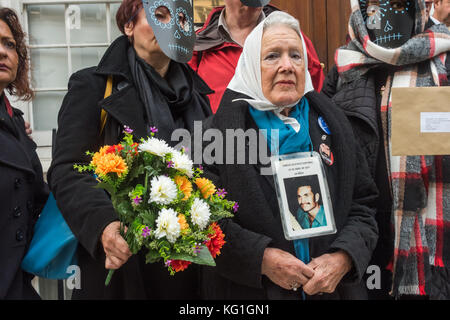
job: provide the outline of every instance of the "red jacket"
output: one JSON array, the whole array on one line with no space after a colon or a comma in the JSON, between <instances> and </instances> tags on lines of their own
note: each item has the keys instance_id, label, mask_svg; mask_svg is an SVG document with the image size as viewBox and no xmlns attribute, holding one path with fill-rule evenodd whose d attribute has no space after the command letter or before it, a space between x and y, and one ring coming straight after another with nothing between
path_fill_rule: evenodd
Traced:
<instances>
[{"instance_id":1,"label":"red jacket","mask_svg":"<svg viewBox=\"0 0 450 320\"><path fill-rule=\"evenodd\" d=\"M216 113L223 95L229 83L234 75L236 66L242 51L242 47L237 44L224 39L218 28L219 17L224 6L213 9L209 15L203 27L197 31L197 40L194 51L193 57L188 64L193 68L215 93L209 95L212 112ZM311 75L313 85L316 91L320 92L322 88L324 77L321 64L311 41L302 33L307 48L308 64L308 69ZM269 5L264 8L265 16L278 9Z\"/></svg>"}]
</instances>

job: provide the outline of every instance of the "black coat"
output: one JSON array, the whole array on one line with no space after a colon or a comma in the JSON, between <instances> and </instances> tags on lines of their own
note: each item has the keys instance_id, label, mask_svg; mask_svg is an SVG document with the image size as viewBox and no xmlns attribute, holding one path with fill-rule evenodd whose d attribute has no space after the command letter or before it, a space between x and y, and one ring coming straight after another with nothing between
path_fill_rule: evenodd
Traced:
<instances>
[{"instance_id":1,"label":"black coat","mask_svg":"<svg viewBox=\"0 0 450 320\"><path fill-rule=\"evenodd\" d=\"M264 176L259 173L262 165L259 160L255 166L250 162L243 164L214 165L205 168L218 187L227 189L229 200L238 201L240 207L234 218L223 220L221 225L225 234L226 243L216 261L217 267L205 267L202 273L202 293L204 298L211 299L301 299L301 294L278 287L266 277L261 275L261 266L264 250L268 247L278 248L295 255L292 241L287 241L283 233L276 193L272 176ZM376 190L368 172L367 165L361 152L357 150L357 146L347 119L325 96L312 92L306 95L310 104L310 134L315 152L319 147L323 133L319 127L317 120L319 115L323 116L331 131L331 149L334 154L335 163L331 166L324 165L326 169L338 234L319 237L310 239L310 252L312 258L341 249L347 252L352 258L353 268L346 276L333 294L319 297L329 299L364 299L366 294L360 282L369 261L377 240L377 228L372 207L377 195ZM224 133L226 129L257 129L256 125L248 110L248 104L243 101L231 102L237 98L242 98L241 94L227 90L217 113L212 119L209 127L216 128ZM245 144L248 152L249 145Z\"/></svg>"},{"instance_id":2,"label":"black coat","mask_svg":"<svg viewBox=\"0 0 450 320\"><path fill-rule=\"evenodd\" d=\"M379 232L379 239L370 264L380 266L382 274L380 289L370 291L369 297L375 299L388 299L391 287L391 272L386 269L392 257L394 248L391 224L391 217L392 199L387 172L387 164L384 149L384 142L382 132L380 108L382 95L382 88L385 84L388 75L393 75L394 71L392 68L380 67L374 69L352 82L343 84L338 89L339 75L335 65L327 76L322 92L333 100L336 105L340 107L348 118L358 142L363 150L370 169L371 174L377 186L379 193L379 201L377 201L377 212L376 216Z\"/></svg>"},{"instance_id":3,"label":"black coat","mask_svg":"<svg viewBox=\"0 0 450 320\"><path fill-rule=\"evenodd\" d=\"M0 299L40 299L30 284L33 276L23 271L20 266L32 237L34 224L48 197L48 189L43 179L42 167L36 152L36 144L26 135L22 111L13 108L13 118L9 117L2 102L0 108L0 163L0 204Z\"/></svg>"},{"instance_id":4,"label":"black coat","mask_svg":"<svg viewBox=\"0 0 450 320\"><path fill-rule=\"evenodd\" d=\"M96 152L103 145L117 144L122 138L123 125L133 128L136 139L146 136L151 122L151 118L147 123L143 104L133 82L126 53L130 44L125 36L119 38L110 46L98 66L82 70L72 75L58 118L59 127L56 139L55 152L48 174L49 183L64 217L79 242L77 254L81 271L81 289L74 291L73 297L77 299L163 299L196 298L196 267L189 268L175 277L171 277L162 263L145 266L143 254L134 256L120 269L116 271L109 286L105 287L104 283L107 273L105 269L105 255L100 240L104 228L118 217L107 194L102 190L93 188L97 183L93 176L88 174L80 174L73 169L74 164L88 163L89 159L85 154L87 150ZM211 113L207 96L211 91L207 86L188 66L184 65L192 77L194 88L192 103L200 104L205 113L197 115L198 119L203 119ZM103 99L108 75L114 75L114 90L110 97ZM102 107L108 113L106 127L100 137L100 116Z\"/></svg>"}]
</instances>

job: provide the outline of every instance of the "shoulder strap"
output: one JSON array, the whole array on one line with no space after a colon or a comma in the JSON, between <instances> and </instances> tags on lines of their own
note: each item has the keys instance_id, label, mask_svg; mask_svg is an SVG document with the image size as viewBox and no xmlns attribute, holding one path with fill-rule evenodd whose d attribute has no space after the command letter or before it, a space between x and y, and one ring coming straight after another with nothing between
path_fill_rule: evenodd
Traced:
<instances>
[{"instance_id":1,"label":"shoulder strap","mask_svg":"<svg viewBox=\"0 0 450 320\"><path fill-rule=\"evenodd\" d=\"M104 97L104 100L112 94L113 82L113 76L111 75L109 75L107 81ZM101 124L100 135L101 135L103 131L106 124L107 118L107 112L103 109L102 108L101 115Z\"/></svg>"}]
</instances>

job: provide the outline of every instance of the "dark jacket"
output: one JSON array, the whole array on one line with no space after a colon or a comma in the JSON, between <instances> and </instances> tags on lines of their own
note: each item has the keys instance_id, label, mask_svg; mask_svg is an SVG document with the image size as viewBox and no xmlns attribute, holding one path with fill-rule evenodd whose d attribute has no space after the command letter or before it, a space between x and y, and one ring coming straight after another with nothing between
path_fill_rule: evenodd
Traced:
<instances>
[{"instance_id":1,"label":"dark jacket","mask_svg":"<svg viewBox=\"0 0 450 320\"><path fill-rule=\"evenodd\" d=\"M107 273L105 269L105 256L100 240L104 228L118 217L107 194L102 190L94 188L97 183L92 175L79 173L73 168L73 164L85 164L89 162L86 151L98 151L102 145L117 144L122 138L123 125L133 128L135 139L147 136L148 129L152 124L152 119L146 121L145 110L132 78L128 62L127 53L130 44L127 38L123 36L111 44L98 66L82 70L72 75L58 118L59 127L56 139L54 158L48 173L49 183L64 217L79 242L78 257L81 270L81 290L75 290L72 297L80 299L171 299L195 297L196 275L195 266L175 277L170 277L167 270L162 263L145 265L145 256L141 254L131 257L123 267L116 271L109 286L105 287L104 283ZM192 103L199 103L205 113L197 115L200 120L211 114L206 95L211 92L204 83L188 66L184 65L192 77L194 88ZM107 75L114 75L114 89L112 95L104 99ZM100 116L102 108L107 111L107 123L100 137Z\"/></svg>"},{"instance_id":2,"label":"dark jacket","mask_svg":"<svg viewBox=\"0 0 450 320\"><path fill-rule=\"evenodd\" d=\"M42 167L36 152L36 144L26 135L22 111L13 108L13 115L11 119L6 111L4 103L0 103L0 163L0 280L0 299L40 299L31 285L31 280L34 276L24 272L20 265L32 238L34 224L48 197L48 189L43 179ZM3 95L0 99L3 100Z\"/></svg>"},{"instance_id":3,"label":"dark jacket","mask_svg":"<svg viewBox=\"0 0 450 320\"><path fill-rule=\"evenodd\" d=\"M217 267L205 267L202 274L202 293L204 298L213 299L301 299L301 295L297 292L285 290L271 282L267 277L261 275L261 266L264 250L268 247L275 247L295 255L292 241L287 241L284 236L274 184L272 176L260 175L262 164L259 158L258 164L254 165L248 161L244 164L234 164L207 166L206 170L218 187L227 189L229 199L239 203L239 209L234 218L223 220L221 225L225 234L226 243L216 261ZM313 238L309 239L311 258L342 249L349 254L353 263L353 269L346 275L334 294L325 294L320 298L331 299L364 299L366 294L360 282L369 261L377 240L377 229L372 206L377 194L362 153L358 149L347 119L326 97L315 92L311 92L306 95L311 107L309 116L310 134L315 152L319 149L324 134L318 126L318 115L323 116L331 131L331 149L334 154L335 163L331 166L324 165L327 174L337 229L337 234ZM226 129L258 129L248 110L248 104L243 101L231 102L237 98L243 98L240 94L227 89L218 112L212 119L208 127L217 128L224 134ZM251 148L246 142L246 153Z\"/></svg>"},{"instance_id":4,"label":"dark jacket","mask_svg":"<svg viewBox=\"0 0 450 320\"><path fill-rule=\"evenodd\" d=\"M387 164L384 149L384 139L382 133L380 109L382 94L382 89L385 84L387 76L395 71L388 68L377 68L352 82L339 85L339 76L336 66L333 66L326 79L322 92L332 99L334 103L342 109L352 126L355 136L365 155L370 171L379 191L379 198L377 202L377 213L376 218L379 230L379 239L370 264L380 266L382 274L380 290L371 290L369 297L376 299L386 299L391 286L391 272L385 269L390 263L394 248L393 243L393 232L391 228L391 215L392 199L387 172Z\"/></svg>"}]
</instances>

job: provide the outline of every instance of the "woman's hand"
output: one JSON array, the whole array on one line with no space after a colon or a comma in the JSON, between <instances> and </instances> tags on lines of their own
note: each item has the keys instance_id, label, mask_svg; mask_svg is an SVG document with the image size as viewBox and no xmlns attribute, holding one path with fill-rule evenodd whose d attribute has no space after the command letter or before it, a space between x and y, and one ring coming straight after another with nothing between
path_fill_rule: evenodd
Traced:
<instances>
[{"instance_id":1,"label":"woman's hand","mask_svg":"<svg viewBox=\"0 0 450 320\"><path fill-rule=\"evenodd\" d=\"M346 273L350 271L352 267L352 260L346 252L341 250L334 253L326 254L312 260L308 265L310 267L314 270L314 276L303 287L304 292L309 295L313 295L321 293L333 293L339 283Z\"/></svg>"},{"instance_id":2,"label":"woman's hand","mask_svg":"<svg viewBox=\"0 0 450 320\"><path fill-rule=\"evenodd\" d=\"M32 132L31 125L29 122L25 121L25 128L26 134L27 134L29 138L33 140L32 136Z\"/></svg>"},{"instance_id":3,"label":"woman's hand","mask_svg":"<svg viewBox=\"0 0 450 320\"><path fill-rule=\"evenodd\" d=\"M125 264L132 254L129 248L127 243L120 234L120 222L116 221L109 224L104 230L101 239L102 244L106 255L105 268L108 269L118 269L124 264Z\"/></svg>"},{"instance_id":4,"label":"woman's hand","mask_svg":"<svg viewBox=\"0 0 450 320\"><path fill-rule=\"evenodd\" d=\"M307 283L309 279L313 277L315 273L313 269L291 254L282 250L274 248L266 248L264 252L261 273L267 276L271 281L283 288L289 290L295 289Z\"/></svg>"}]
</instances>

